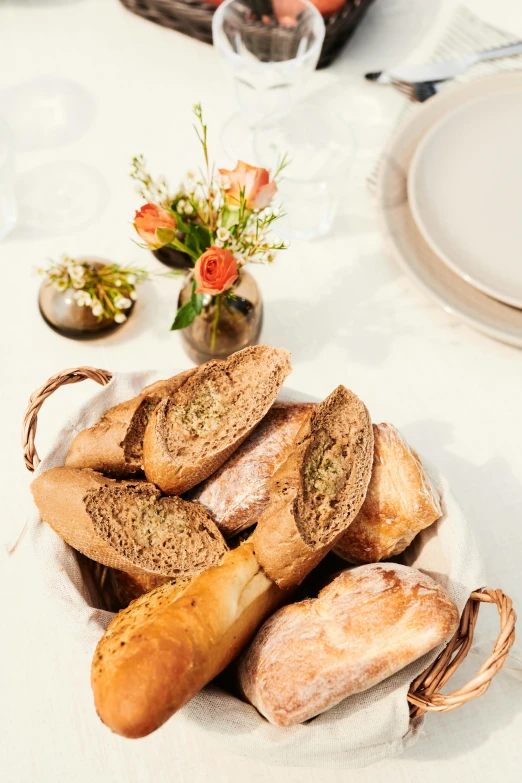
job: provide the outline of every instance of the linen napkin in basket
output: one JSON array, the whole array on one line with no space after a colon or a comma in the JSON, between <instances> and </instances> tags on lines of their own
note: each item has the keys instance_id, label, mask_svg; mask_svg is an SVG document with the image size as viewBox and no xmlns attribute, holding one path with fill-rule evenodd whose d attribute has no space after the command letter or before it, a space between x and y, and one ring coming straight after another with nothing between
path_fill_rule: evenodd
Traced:
<instances>
[{"instance_id":1,"label":"linen napkin in basket","mask_svg":"<svg viewBox=\"0 0 522 783\"><path fill-rule=\"evenodd\" d=\"M260 759L269 764L340 769L361 767L399 753L417 740L423 719L410 722L406 695L410 684L435 658L440 650L434 650L398 673L364 693L353 696L304 725L284 729L272 726L253 708L214 686L207 687L159 731L174 736L182 724L204 734L206 744L213 742L217 749ZM421 568L442 584L462 611L470 593L487 584L471 526L452 496L447 482L434 471L429 471L442 495L445 512L441 520L419 535L405 555L404 563ZM28 524L28 532L43 572L45 592L53 599L54 609L62 625L80 636L85 655L78 665L84 668L86 680L90 675L90 663L95 647L112 614L94 607L74 552L42 521L35 507ZM80 430L93 425L108 408L135 395L147 384L173 374L172 368L166 373L115 374L112 381L64 423L49 452L35 474L63 464L72 438ZM289 392L281 396L285 399L306 400L310 397Z\"/></svg>"}]
</instances>

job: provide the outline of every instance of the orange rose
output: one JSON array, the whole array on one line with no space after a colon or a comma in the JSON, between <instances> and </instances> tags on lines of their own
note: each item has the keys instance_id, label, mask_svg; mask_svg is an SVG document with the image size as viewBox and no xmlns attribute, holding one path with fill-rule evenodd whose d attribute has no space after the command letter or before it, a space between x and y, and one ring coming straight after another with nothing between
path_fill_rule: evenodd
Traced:
<instances>
[{"instance_id":1,"label":"orange rose","mask_svg":"<svg viewBox=\"0 0 522 783\"><path fill-rule=\"evenodd\" d=\"M169 212L152 203L148 203L135 213L134 227L140 236L148 246L154 249L160 248L167 244L174 238L176 229L176 221L173 215ZM162 232L158 236L158 229Z\"/></svg>"},{"instance_id":2,"label":"orange rose","mask_svg":"<svg viewBox=\"0 0 522 783\"><path fill-rule=\"evenodd\" d=\"M238 269L236 260L230 250L212 246L200 256L195 265L194 273L197 285L196 293L201 293L213 295L218 295L229 289L238 278Z\"/></svg>"},{"instance_id":3,"label":"orange rose","mask_svg":"<svg viewBox=\"0 0 522 783\"><path fill-rule=\"evenodd\" d=\"M229 180L230 186L227 190L227 202L235 207L239 206L242 190L246 199L246 209L262 209L268 206L276 192L277 188L275 181L270 181L270 175L268 170L250 165L239 160L234 170L219 169L219 173Z\"/></svg>"}]
</instances>

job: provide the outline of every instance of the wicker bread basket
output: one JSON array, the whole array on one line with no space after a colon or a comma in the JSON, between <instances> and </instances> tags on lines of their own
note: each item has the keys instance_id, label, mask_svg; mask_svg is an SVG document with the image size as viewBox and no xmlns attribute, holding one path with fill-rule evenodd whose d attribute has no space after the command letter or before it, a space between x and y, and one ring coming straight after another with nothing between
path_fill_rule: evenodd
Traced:
<instances>
[{"instance_id":1,"label":"wicker bread basket","mask_svg":"<svg viewBox=\"0 0 522 783\"><path fill-rule=\"evenodd\" d=\"M493 678L501 669L515 640L515 626L516 618L511 599L500 590L488 588L471 593L462 615L459 629L436 660L410 684L408 696L411 717L415 718L426 712L446 712L451 711L480 696L487 690ZM31 396L23 424L22 443L26 469L34 472L40 461L35 445L35 439L39 412L45 400L62 386L90 379L103 386L110 382L112 375L109 371L88 367L82 367L61 372L53 376ZM478 672L468 683L449 694L439 693L466 657L473 643L474 631L481 603L494 604L499 614L500 630L491 653L480 667ZM94 589L101 608L113 611L118 608L107 568L80 556L80 564L86 579Z\"/></svg>"},{"instance_id":2,"label":"wicker bread basket","mask_svg":"<svg viewBox=\"0 0 522 783\"><path fill-rule=\"evenodd\" d=\"M205 43L212 44L212 18L216 8L198 0L119 0L128 10L155 23L190 36ZM325 37L317 68L327 67L338 55L353 33L373 0L346 0L345 6L337 13L325 19ZM263 22L255 20L252 23L251 38L259 38L259 48L263 48L263 39L266 35L267 26Z\"/></svg>"}]
</instances>

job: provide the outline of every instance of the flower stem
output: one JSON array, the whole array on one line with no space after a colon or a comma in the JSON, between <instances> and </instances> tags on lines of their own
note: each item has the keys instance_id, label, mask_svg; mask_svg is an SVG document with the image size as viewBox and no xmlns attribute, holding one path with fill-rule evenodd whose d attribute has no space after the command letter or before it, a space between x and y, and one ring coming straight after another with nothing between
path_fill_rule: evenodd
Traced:
<instances>
[{"instance_id":1,"label":"flower stem","mask_svg":"<svg viewBox=\"0 0 522 783\"><path fill-rule=\"evenodd\" d=\"M212 327L210 349L212 351L214 351L216 343L217 334L220 315L221 295L216 296L216 307L214 319Z\"/></svg>"}]
</instances>

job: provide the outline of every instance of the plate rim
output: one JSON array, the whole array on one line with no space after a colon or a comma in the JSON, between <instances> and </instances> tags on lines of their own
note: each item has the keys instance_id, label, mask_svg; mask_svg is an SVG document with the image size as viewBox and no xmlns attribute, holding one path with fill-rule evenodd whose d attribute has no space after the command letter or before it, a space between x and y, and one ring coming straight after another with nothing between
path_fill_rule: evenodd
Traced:
<instances>
[{"instance_id":1,"label":"plate rim","mask_svg":"<svg viewBox=\"0 0 522 783\"><path fill-rule=\"evenodd\" d=\"M415 186L418 179L421 162L426 148L441 129L457 115L465 112L474 105L502 95L516 92L517 86L514 86L473 98L440 117L421 139L413 154L408 172L407 180L408 198L410 209L416 224L425 241L439 258L444 263L456 274L467 283L494 299L517 309L522 309L522 298L512 297L505 293L495 289L474 276L466 272L444 252L438 243L431 235L422 216L418 197ZM522 90L522 83L517 87Z\"/></svg>"},{"instance_id":2,"label":"plate rim","mask_svg":"<svg viewBox=\"0 0 522 783\"><path fill-rule=\"evenodd\" d=\"M471 316L461 307L449 301L424 282L416 270L404 257L393 235L387 216L391 209L384 206L385 172L400 141L406 137L411 127L416 125L421 114L439 108L443 111L449 97L463 93L467 93L472 85L476 87L499 82L522 84L522 69L485 76L471 82L459 83L433 97L427 102L420 105L392 134L382 152L376 181L375 196L378 220L389 250L395 261L405 274L424 295L454 317L480 332L503 343L522 349L522 324L519 333L514 333L484 322L479 313ZM419 144L427 130L420 132L414 145ZM498 307L511 309L509 305L497 301ZM487 296L482 292L474 291L481 296ZM469 284L461 280L465 285Z\"/></svg>"}]
</instances>

